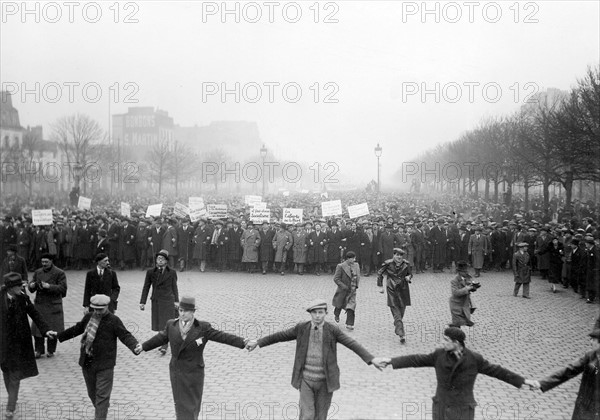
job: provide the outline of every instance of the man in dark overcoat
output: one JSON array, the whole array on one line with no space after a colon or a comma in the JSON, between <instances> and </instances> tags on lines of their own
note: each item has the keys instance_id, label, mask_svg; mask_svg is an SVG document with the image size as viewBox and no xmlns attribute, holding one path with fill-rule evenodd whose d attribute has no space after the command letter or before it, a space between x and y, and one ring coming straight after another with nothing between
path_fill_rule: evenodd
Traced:
<instances>
[{"instance_id":1,"label":"man in dark overcoat","mask_svg":"<svg viewBox=\"0 0 600 420\"><path fill-rule=\"evenodd\" d=\"M177 234L178 258L178 267L179 271L183 271L190 268L190 262L193 255L192 255L194 231L187 216L183 220L181 226L177 227Z\"/></svg>"},{"instance_id":2,"label":"man in dark overcoat","mask_svg":"<svg viewBox=\"0 0 600 420\"><path fill-rule=\"evenodd\" d=\"M586 284L587 298L586 303L594 303L597 297L600 285L600 248L596 245L592 236L586 236L585 240L586 244L587 260L586 275Z\"/></svg>"},{"instance_id":3,"label":"man in dark overcoat","mask_svg":"<svg viewBox=\"0 0 600 420\"><path fill-rule=\"evenodd\" d=\"M23 291L23 281L19 273L9 273L3 277L3 285L0 289L0 365L8 397L5 414L7 419L13 419L15 411L21 379L38 376L38 371L31 338L31 331L28 316L45 336L54 337L53 333L28 297Z\"/></svg>"},{"instance_id":4,"label":"man in dark overcoat","mask_svg":"<svg viewBox=\"0 0 600 420\"><path fill-rule=\"evenodd\" d=\"M524 384L534 386L535 381L529 380L513 372L498 365L491 364L483 356L468 349L465 345L465 334L459 327L449 327L444 332L444 348L439 348L429 354L417 354L384 359L384 363L391 364L394 369L426 367L433 367L436 373L437 381L437 387L432 406L432 420L474 420L476 403L473 392L476 378L478 374L483 374L500 380L519 388Z\"/></svg>"},{"instance_id":5,"label":"man in dark overcoat","mask_svg":"<svg viewBox=\"0 0 600 420\"><path fill-rule=\"evenodd\" d=\"M54 256L50 254L43 254L41 260L42 268L35 271L32 280L28 285L29 292L37 294L34 301L36 310L43 316L50 329L59 332L64 331L64 324L63 299L67 293L67 281L65 272L54 265L53 260ZM35 357L38 358L45 353L45 339L44 335L35 325L32 330L34 336L35 346ZM47 349L48 350L47 357L53 357L57 346L57 340L52 338L48 338Z\"/></svg>"},{"instance_id":6,"label":"man in dark overcoat","mask_svg":"<svg viewBox=\"0 0 600 420\"><path fill-rule=\"evenodd\" d=\"M246 346L246 340L240 337L214 329L209 322L201 321L194 318L195 306L195 297L182 296L179 305L179 317L168 321L161 332L142 344L143 351L148 351L157 347L170 344L172 357L169 366L171 384L175 406L175 412L177 420L185 420L198 419L201 407L204 382L204 364L203 350L210 340L242 349Z\"/></svg>"},{"instance_id":7,"label":"man in dark overcoat","mask_svg":"<svg viewBox=\"0 0 600 420\"><path fill-rule=\"evenodd\" d=\"M230 227L228 227L227 231L229 239L227 247L227 263L231 271L239 271L241 263L243 250L241 244L242 230L239 221L235 220Z\"/></svg>"},{"instance_id":8,"label":"man in dark overcoat","mask_svg":"<svg viewBox=\"0 0 600 420\"><path fill-rule=\"evenodd\" d=\"M122 261L121 268L132 268L136 261L136 227L130 223L129 218L125 217L123 221L123 224L121 232L122 256Z\"/></svg>"},{"instance_id":9,"label":"man in dark overcoat","mask_svg":"<svg viewBox=\"0 0 600 420\"><path fill-rule=\"evenodd\" d=\"M346 327L349 331L354 329L356 305L356 296L360 281L360 269L359 265L356 261L356 255L354 251L348 251L345 256L345 261L337 266L333 281L338 286L333 298L332 305L335 308L334 315L336 323L339 322L342 308L346 311Z\"/></svg>"},{"instance_id":10,"label":"man in dark overcoat","mask_svg":"<svg viewBox=\"0 0 600 420\"><path fill-rule=\"evenodd\" d=\"M385 261L377 273L377 284L380 288L380 292L383 293L382 285L384 275L388 278L386 286L387 294L387 305L390 309L394 320L395 332L399 337L402 344L406 342L403 318L407 306L411 305L410 291L409 284L413 276L410 264L403 258L405 251L399 248L394 248L393 253L393 258Z\"/></svg>"},{"instance_id":11,"label":"man in dark overcoat","mask_svg":"<svg viewBox=\"0 0 600 420\"><path fill-rule=\"evenodd\" d=\"M326 233L321 230L321 223L316 222L308 237L309 246L308 263L314 267L314 272L319 277L323 269L323 265L326 260L326 246L327 242L326 237Z\"/></svg>"},{"instance_id":12,"label":"man in dark overcoat","mask_svg":"<svg viewBox=\"0 0 600 420\"><path fill-rule=\"evenodd\" d=\"M201 273L205 271L207 262L209 259L210 244L212 236L213 230L206 223L206 219L200 219L197 227L194 233L193 240L194 244L193 251L193 259L199 262L200 269Z\"/></svg>"},{"instance_id":13,"label":"man in dark overcoat","mask_svg":"<svg viewBox=\"0 0 600 420\"><path fill-rule=\"evenodd\" d=\"M109 267L109 257L105 254L101 253L96 255L95 259L96 263L96 267L86 273L83 297L84 314L88 312L91 297L98 294L106 295L110 297L111 301L108 308L109 312L114 313L117 308L120 291L120 287L116 272Z\"/></svg>"},{"instance_id":14,"label":"man in dark overcoat","mask_svg":"<svg viewBox=\"0 0 600 420\"><path fill-rule=\"evenodd\" d=\"M168 252L162 249L156 256L156 265L154 268L147 270L144 284L140 301L140 310L144 311L150 289L152 286L152 293L150 298L152 303L151 314L151 327L152 331L162 331L165 327L167 321L177 317L177 310L179 302L179 298L177 282L177 272L168 266ZM166 353L167 345L166 343L158 349L163 356Z\"/></svg>"},{"instance_id":15,"label":"man in dark overcoat","mask_svg":"<svg viewBox=\"0 0 600 420\"><path fill-rule=\"evenodd\" d=\"M262 274L266 274L268 270L271 266L273 262L274 256L273 243L273 239L275 235L275 230L270 227L267 221L262 221L262 227L259 231L261 241L259 250L261 266L262 270Z\"/></svg>"},{"instance_id":16,"label":"man in dark overcoat","mask_svg":"<svg viewBox=\"0 0 600 420\"><path fill-rule=\"evenodd\" d=\"M443 230L443 226L444 220L440 218L435 223L429 233L429 240L431 243L433 255L432 256L432 264L434 273L438 272L439 273L443 272L444 267L446 259L446 252L447 236Z\"/></svg>"},{"instance_id":17,"label":"man in dark overcoat","mask_svg":"<svg viewBox=\"0 0 600 420\"><path fill-rule=\"evenodd\" d=\"M79 362L86 385L88 395L95 409L95 420L102 420L107 419L114 376L114 368L116 364L117 350L117 338L137 356L141 351L141 347L136 339L126 328L120 318L109 312L108 307L111 301L107 295L94 295L90 300L90 311L78 323L58 334L58 340L62 342L83 334L81 341Z\"/></svg>"},{"instance_id":18,"label":"man in dark overcoat","mask_svg":"<svg viewBox=\"0 0 600 420\"><path fill-rule=\"evenodd\" d=\"M333 221L331 224L331 230L326 233L327 249L327 256L326 261L329 266L331 273L334 273L336 267L341 261L342 239L342 232L339 230L337 222Z\"/></svg>"},{"instance_id":19,"label":"man in dark overcoat","mask_svg":"<svg viewBox=\"0 0 600 420\"><path fill-rule=\"evenodd\" d=\"M7 256L2 263L0 270L0 284L2 280L2 277L10 272L16 272L20 274L24 282L28 283L28 275L27 264L24 258L18 255L16 245L9 245L7 251Z\"/></svg>"},{"instance_id":20,"label":"man in dark overcoat","mask_svg":"<svg viewBox=\"0 0 600 420\"><path fill-rule=\"evenodd\" d=\"M528 251L529 244L526 242L522 242L517 244L519 250L513 255L512 264L513 269L515 286L512 294L516 297L521 286L523 286L523 297L529 300L529 288L531 280L531 274L530 257Z\"/></svg>"}]
</instances>

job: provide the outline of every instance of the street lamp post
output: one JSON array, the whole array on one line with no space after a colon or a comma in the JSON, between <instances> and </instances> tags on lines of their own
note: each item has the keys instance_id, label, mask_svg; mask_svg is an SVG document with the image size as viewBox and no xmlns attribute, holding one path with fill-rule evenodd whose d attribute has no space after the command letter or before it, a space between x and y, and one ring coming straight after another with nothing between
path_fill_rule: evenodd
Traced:
<instances>
[{"instance_id":1,"label":"street lamp post","mask_svg":"<svg viewBox=\"0 0 600 420\"><path fill-rule=\"evenodd\" d=\"M377 158L377 195L379 195L380 191L380 158L382 154L382 149L379 143L378 143L374 150L375 154Z\"/></svg>"},{"instance_id":2,"label":"street lamp post","mask_svg":"<svg viewBox=\"0 0 600 420\"><path fill-rule=\"evenodd\" d=\"M264 143L260 150L260 154L262 159L262 196L265 197L266 189L265 165L265 159L268 151Z\"/></svg>"}]
</instances>

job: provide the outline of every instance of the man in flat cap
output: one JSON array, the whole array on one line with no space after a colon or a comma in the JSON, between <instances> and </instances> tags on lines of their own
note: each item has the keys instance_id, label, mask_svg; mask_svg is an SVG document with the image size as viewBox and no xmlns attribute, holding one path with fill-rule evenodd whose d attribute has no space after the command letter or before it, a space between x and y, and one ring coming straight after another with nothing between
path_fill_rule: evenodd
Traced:
<instances>
[{"instance_id":1,"label":"man in flat cap","mask_svg":"<svg viewBox=\"0 0 600 420\"><path fill-rule=\"evenodd\" d=\"M433 398L432 413L432 420L474 420L476 403L473 392L476 379L478 374L483 374L500 380L519 388L526 384L531 388L536 386L536 381L524 378L520 375L498 365L492 364L481 355L468 349L465 344L465 334L459 327L449 327L444 330L444 342L442 347L429 354L419 354L409 355L392 358L382 358L383 363L397 369L425 367L433 367L436 373L437 383L436 394Z\"/></svg>"},{"instance_id":2,"label":"man in flat cap","mask_svg":"<svg viewBox=\"0 0 600 420\"><path fill-rule=\"evenodd\" d=\"M43 317L36 309L23 289L23 280L20 274L12 272L2 277L3 284L0 288L0 365L8 398L5 414L6 418L10 420L14 417L20 384L20 380L38 375L38 371L31 338L32 334L27 316L29 316L35 325L46 337L51 338L55 337L55 332L50 330Z\"/></svg>"},{"instance_id":3,"label":"man in flat cap","mask_svg":"<svg viewBox=\"0 0 600 420\"><path fill-rule=\"evenodd\" d=\"M86 386L88 395L95 409L95 419L106 419L110 403L110 398L112 390L117 353L117 338L136 355L140 354L142 349L138 341L126 328L120 318L109 312L110 296L98 294L91 297L89 306L90 310L78 323L58 334L58 339L61 343L72 338L82 335L79 360Z\"/></svg>"},{"instance_id":4,"label":"man in flat cap","mask_svg":"<svg viewBox=\"0 0 600 420\"><path fill-rule=\"evenodd\" d=\"M169 366L171 384L175 406L175 412L177 420L185 420L198 419L201 407L204 382L204 370L205 366L203 352L208 342L213 341L242 349L248 344L255 345L255 342L250 342L242 338L213 328L209 322L196 320L194 316L196 309L195 298L190 296L182 296L179 303L178 313L179 317L168 321L163 330L142 344L142 350L147 351L166 344L170 344L172 357Z\"/></svg>"},{"instance_id":5,"label":"man in flat cap","mask_svg":"<svg viewBox=\"0 0 600 420\"><path fill-rule=\"evenodd\" d=\"M581 299L586 298L586 281L587 259L587 253L585 249L585 245L582 244L580 239L574 238L571 242L572 253L571 258L571 276L570 283L574 291L580 294Z\"/></svg>"},{"instance_id":6,"label":"man in flat cap","mask_svg":"<svg viewBox=\"0 0 600 420\"><path fill-rule=\"evenodd\" d=\"M529 288L531 280L531 274L530 257L528 251L529 244L526 242L521 242L517 244L518 250L513 256L512 263L515 284L513 294L516 298L520 289L523 285L523 298L530 299L529 292Z\"/></svg>"},{"instance_id":7,"label":"man in flat cap","mask_svg":"<svg viewBox=\"0 0 600 420\"><path fill-rule=\"evenodd\" d=\"M325 321L327 310L327 302L322 299L314 299L305 310L310 313L311 320L307 322L301 322L291 328L263 337L256 342L247 344L247 349L251 351L258 347L265 347L276 343L296 340L296 350L292 376L292 386L300 391L300 420L326 420L334 392L340 388L336 346L338 342L354 352L366 363L380 369L381 365L380 359L375 358L360 344L340 330L338 326Z\"/></svg>"},{"instance_id":8,"label":"man in flat cap","mask_svg":"<svg viewBox=\"0 0 600 420\"><path fill-rule=\"evenodd\" d=\"M377 273L377 283L380 293L383 293L383 276L387 277L386 287L387 291L387 304L390 309L394 320L395 332L399 337L402 345L406 342L403 318L406 307L411 305L410 292L409 284L413 276L411 265L403 258L405 251L399 248L393 248L393 259L386 260Z\"/></svg>"},{"instance_id":9,"label":"man in flat cap","mask_svg":"<svg viewBox=\"0 0 600 420\"><path fill-rule=\"evenodd\" d=\"M32 281L28 283L28 288L30 292L36 294L34 302L36 310L43 316L50 329L59 332L64 331L64 324L63 299L67 294L67 279L64 271L55 266L53 262L54 256L50 254L43 254L41 258L42 267L34 272ZM35 342L35 357L40 358L45 352L45 336L36 326L32 330ZM53 358L57 345L56 339L48 338L47 347L48 352L46 357Z\"/></svg>"}]
</instances>

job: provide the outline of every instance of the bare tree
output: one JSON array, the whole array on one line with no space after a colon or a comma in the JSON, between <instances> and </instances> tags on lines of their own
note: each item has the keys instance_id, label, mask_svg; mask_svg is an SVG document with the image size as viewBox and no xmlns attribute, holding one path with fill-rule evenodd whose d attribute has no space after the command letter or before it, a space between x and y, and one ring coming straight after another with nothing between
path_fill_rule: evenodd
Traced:
<instances>
[{"instance_id":1,"label":"bare tree","mask_svg":"<svg viewBox=\"0 0 600 420\"><path fill-rule=\"evenodd\" d=\"M106 137L98 122L83 114L74 114L76 115L66 116L59 119L52 126L52 131L51 138L58 143L66 157L68 163L74 165L78 164L85 168L93 153L95 146ZM86 185L84 182L84 194L86 191Z\"/></svg>"},{"instance_id":2,"label":"bare tree","mask_svg":"<svg viewBox=\"0 0 600 420\"><path fill-rule=\"evenodd\" d=\"M175 140L173 151L171 153L171 158L168 162L168 170L170 177L174 183L176 197L178 194L178 187L181 182L190 178L195 173L195 165L198 159L195 153L186 145Z\"/></svg>"},{"instance_id":3,"label":"bare tree","mask_svg":"<svg viewBox=\"0 0 600 420\"><path fill-rule=\"evenodd\" d=\"M162 196L162 184L170 179L169 167L170 167L172 158L172 153L169 146L169 143L165 141L158 141L148 153L147 158L151 179L158 184L158 196Z\"/></svg>"}]
</instances>

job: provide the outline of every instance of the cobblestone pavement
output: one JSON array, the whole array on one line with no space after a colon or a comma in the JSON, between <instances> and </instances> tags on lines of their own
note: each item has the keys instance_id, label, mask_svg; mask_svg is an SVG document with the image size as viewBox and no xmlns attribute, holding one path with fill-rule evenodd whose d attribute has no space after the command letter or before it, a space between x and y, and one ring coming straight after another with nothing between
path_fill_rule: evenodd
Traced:
<instances>
[{"instance_id":1,"label":"cobblestone pavement","mask_svg":"<svg viewBox=\"0 0 600 420\"><path fill-rule=\"evenodd\" d=\"M467 331L467 346L485 356L489 361L505 366L527 377L539 378L566 364L590 348L587 335L598 313L598 305L587 305L571 291L562 289L553 295L546 280L533 277L530 300L512 297L513 280L511 274L494 272L481 275L482 287L472 296L477 309L473 318L476 324ZM314 297L332 298L335 289L332 276L219 273L179 272L179 293L194 295L200 307L195 316L213 323L216 328L254 339L310 318L303 308ZM206 369L202 419L297 419L299 393L290 385L295 343L288 342L250 352L211 342L205 349ZM415 276L411 288L413 304L406 312L407 345L401 346L393 331L392 319L383 294L378 293L373 276L364 278L358 291L356 330L349 333L375 355L390 356L429 352L441 344L442 331L450 320L448 301L452 273L422 274ZM432 368L377 371L339 344L338 355L341 372L341 389L334 394L330 419L431 419L431 400L437 386ZM17 419L92 419L93 411L78 364L79 342L77 338L60 344L54 359L38 359L39 376L21 381ZM135 356L120 343L109 419L174 419L174 411L168 371L170 351L165 357L154 351ZM480 374L474 388L477 402L476 418L489 420L570 419L580 381L579 377L546 394L537 391L521 390ZM149 307L144 313L138 307L144 276L142 271L118 271L122 290L117 314L140 341L151 338ZM67 275L69 288L64 304L67 327L81 319L84 272L69 271ZM4 410L7 393L2 385L0 399ZM334 322L331 309L327 321Z\"/></svg>"}]
</instances>

